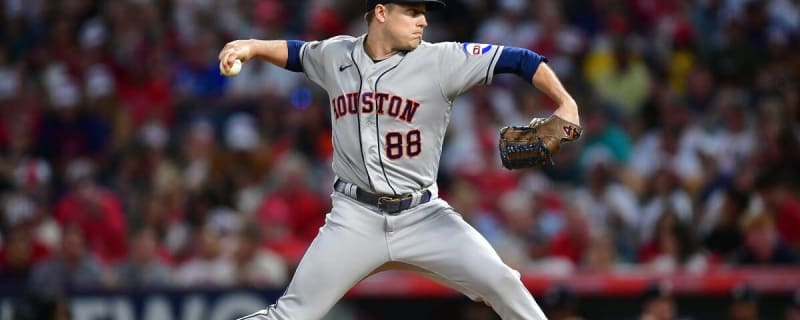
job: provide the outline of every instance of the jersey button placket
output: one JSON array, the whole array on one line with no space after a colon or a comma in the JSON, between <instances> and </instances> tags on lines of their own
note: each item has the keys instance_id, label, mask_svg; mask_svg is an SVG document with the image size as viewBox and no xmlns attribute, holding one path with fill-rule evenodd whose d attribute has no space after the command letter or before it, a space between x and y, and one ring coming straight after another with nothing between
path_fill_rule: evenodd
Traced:
<instances>
[{"instance_id":1,"label":"jersey button placket","mask_svg":"<svg viewBox=\"0 0 800 320\"><path fill-rule=\"evenodd\" d=\"M376 125L377 118L374 113L367 113L365 114L361 114L363 120L366 125L362 130L362 135L369 137L375 135ZM370 141L372 139L368 139L364 141L366 145L368 145L367 149L368 153L367 157L374 161L378 160L378 146L376 142ZM371 91L374 97L375 92L375 79L373 75L369 77L365 77L366 82L365 87L367 91ZM367 74L371 73L371 69L369 69Z\"/></svg>"}]
</instances>

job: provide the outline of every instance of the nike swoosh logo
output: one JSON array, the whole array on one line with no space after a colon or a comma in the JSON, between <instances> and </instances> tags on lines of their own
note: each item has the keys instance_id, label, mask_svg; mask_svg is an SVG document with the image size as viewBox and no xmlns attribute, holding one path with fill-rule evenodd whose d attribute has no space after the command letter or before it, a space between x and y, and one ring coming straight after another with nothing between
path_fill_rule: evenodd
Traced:
<instances>
[{"instance_id":1,"label":"nike swoosh logo","mask_svg":"<svg viewBox=\"0 0 800 320\"><path fill-rule=\"evenodd\" d=\"M342 72L347 69L353 66L352 64L348 65L342 65L339 67L339 71Z\"/></svg>"}]
</instances>

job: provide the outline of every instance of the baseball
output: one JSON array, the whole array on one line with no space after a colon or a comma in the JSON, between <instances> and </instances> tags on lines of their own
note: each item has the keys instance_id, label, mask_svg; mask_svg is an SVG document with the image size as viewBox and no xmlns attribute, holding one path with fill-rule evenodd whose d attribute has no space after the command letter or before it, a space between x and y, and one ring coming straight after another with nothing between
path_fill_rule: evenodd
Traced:
<instances>
[{"instance_id":1,"label":"baseball","mask_svg":"<svg viewBox=\"0 0 800 320\"><path fill-rule=\"evenodd\" d=\"M230 69L226 69L221 61L219 66L220 70L220 73L226 76L234 76L238 74L241 70L242 66L242 64L241 60L237 59L236 59Z\"/></svg>"}]
</instances>

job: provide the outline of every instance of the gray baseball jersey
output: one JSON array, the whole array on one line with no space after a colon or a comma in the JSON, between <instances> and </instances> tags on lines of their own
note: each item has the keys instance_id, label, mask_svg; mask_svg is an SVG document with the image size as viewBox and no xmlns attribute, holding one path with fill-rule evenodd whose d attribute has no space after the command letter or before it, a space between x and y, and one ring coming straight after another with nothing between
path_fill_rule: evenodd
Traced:
<instances>
[{"instance_id":1,"label":"gray baseball jersey","mask_svg":"<svg viewBox=\"0 0 800 320\"><path fill-rule=\"evenodd\" d=\"M423 43L413 51L400 53L378 62L372 60L363 49L365 37L340 36L323 41L305 43L300 51L302 67L308 77L327 91L330 103L334 150L333 169L341 182L332 196L332 208L323 226L303 257L284 295L274 305L240 319L301 320L318 320L356 283L387 264L404 266L490 305L504 320L545 319L544 314L520 280L519 273L504 264L489 243L443 200L436 196L436 177L444 138L454 98L474 85L491 83L494 67L503 48L490 45L450 43ZM389 213L358 199L358 188L373 194L390 195L414 194L411 207L399 212ZM421 200L421 190L429 190L426 201Z\"/></svg>"},{"instance_id":2,"label":"gray baseball jersey","mask_svg":"<svg viewBox=\"0 0 800 320\"><path fill-rule=\"evenodd\" d=\"M334 157L332 166L335 174L344 180L376 193L387 194L403 194L433 186L437 175L442 145L449 119L453 100L459 94L479 83L488 84L492 78L492 70L502 47L497 46L448 42L435 44L424 42L415 50L395 55L383 61L374 62L363 49L364 37L341 36L320 42L309 42L301 49L301 62L309 79L324 88L329 94L333 128Z\"/></svg>"}]
</instances>

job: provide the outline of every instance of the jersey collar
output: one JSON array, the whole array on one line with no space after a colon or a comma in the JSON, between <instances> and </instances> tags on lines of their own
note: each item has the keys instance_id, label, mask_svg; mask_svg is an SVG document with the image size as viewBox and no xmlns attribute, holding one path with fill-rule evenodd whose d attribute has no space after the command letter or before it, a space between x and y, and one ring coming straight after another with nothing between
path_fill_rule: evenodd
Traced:
<instances>
[{"instance_id":1,"label":"jersey collar","mask_svg":"<svg viewBox=\"0 0 800 320\"><path fill-rule=\"evenodd\" d=\"M397 64L408 52L399 52L383 60L376 62L374 62L365 51L364 46L367 34L364 34L359 37L354 49L355 51L355 61L359 66L363 68L363 73L366 74L372 73L369 70L376 71L391 67Z\"/></svg>"}]
</instances>

